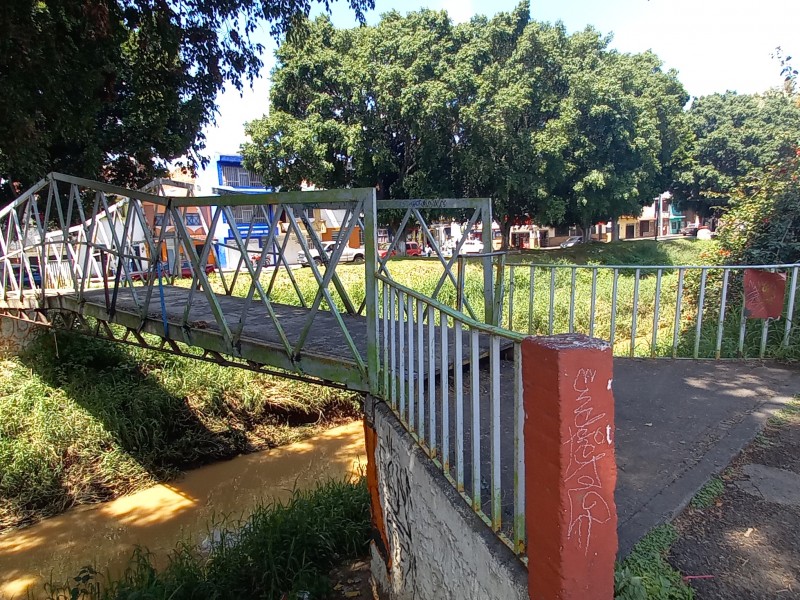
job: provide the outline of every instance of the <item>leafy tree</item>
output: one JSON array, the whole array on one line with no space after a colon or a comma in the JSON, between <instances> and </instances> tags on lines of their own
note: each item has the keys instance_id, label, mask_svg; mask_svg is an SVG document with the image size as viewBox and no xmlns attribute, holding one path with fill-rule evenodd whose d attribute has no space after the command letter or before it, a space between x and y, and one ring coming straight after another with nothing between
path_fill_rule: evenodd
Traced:
<instances>
[{"instance_id":1,"label":"leafy tree","mask_svg":"<svg viewBox=\"0 0 800 600\"><path fill-rule=\"evenodd\" d=\"M590 28L571 38L571 70L569 95L563 101L558 125L563 131L562 137L568 141L564 153L565 177L555 192L564 198L567 208L566 222L579 224L586 236L591 225L601 219L615 220L621 215L640 214L642 205L651 203L654 196L666 188L676 154L684 142L681 113L688 96L674 71L662 72L660 60L650 52L633 55L607 51L608 41Z\"/></svg>"},{"instance_id":2,"label":"leafy tree","mask_svg":"<svg viewBox=\"0 0 800 600\"><path fill-rule=\"evenodd\" d=\"M452 25L444 12L424 10L403 17L394 11L385 15L377 26L337 31L327 17L320 17L307 25L305 38L287 41L279 48L271 92L270 115L247 124L246 131L254 141L243 146L244 164L283 189L298 189L304 180L322 187L376 187L379 198L440 197L455 194L453 171L457 163L458 112L464 101L461 77L467 77L461 59L466 35ZM389 224L396 226L400 215L396 211L388 216Z\"/></svg>"},{"instance_id":3,"label":"leafy tree","mask_svg":"<svg viewBox=\"0 0 800 600\"><path fill-rule=\"evenodd\" d=\"M800 262L800 149L795 149L794 153L749 179L744 185L732 193L729 206L723 216L719 239L723 261L733 264L792 264Z\"/></svg>"},{"instance_id":4,"label":"leafy tree","mask_svg":"<svg viewBox=\"0 0 800 600\"><path fill-rule=\"evenodd\" d=\"M731 92L698 98L693 104L687 116L694 138L690 158L676 174L674 188L678 198L706 214L714 206L724 206L735 190L769 166L774 165L792 155L800 137L800 106L795 96L777 91L771 91L763 94L741 95Z\"/></svg>"},{"instance_id":5,"label":"leafy tree","mask_svg":"<svg viewBox=\"0 0 800 600\"><path fill-rule=\"evenodd\" d=\"M4 0L0 13L0 159L0 179L6 199L51 169L134 185L162 171L168 162L188 153L188 167L204 162L202 127L214 119L216 94L227 83L239 89L260 71L262 47L250 37L260 22L268 22L275 37L287 34L310 13L312 0L47 0ZM347 0L361 19L363 9L373 8L373 0ZM330 0L319 0L328 8Z\"/></svg>"},{"instance_id":6,"label":"leafy tree","mask_svg":"<svg viewBox=\"0 0 800 600\"><path fill-rule=\"evenodd\" d=\"M524 3L511 13L498 15L490 21L480 23L478 34L470 47L486 59L473 77L475 89L471 102L462 107L460 140L463 148L460 172L467 194L477 196L493 196L494 216L501 225L504 247L507 247L511 226L523 218L531 218L540 223L558 222L564 217L564 202L550 192L563 175L560 152L566 142L552 123L557 119L560 100L567 94L568 82L564 67L567 39L563 26L554 26L530 21L528 4Z\"/></svg>"},{"instance_id":7,"label":"leafy tree","mask_svg":"<svg viewBox=\"0 0 800 600\"><path fill-rule=\"evenodd\" d=\"M592 30L568 37L562 27L531 21L527 1L512 11L454 26L445 13L425 10L404 16L389 12L377 26L337 31L325 17L310 23L304 40L287 42L279 49L269 116L250 123L246 130L253 142L242 146L246 165L283 188L298 188L305 179L323 187L376 186L380 197L395 198L457 195L492 196L495 216L502 224L506 244L512 224L529 217L541 223L558 223L568 214L587 225L599 217L638 211L641 204L663 190L674 152L682 139L677 126L686 95L674 72L662 73L660 61L650 53L632 56L608 52L607 41Z\"/></svg>"}]
</instances>

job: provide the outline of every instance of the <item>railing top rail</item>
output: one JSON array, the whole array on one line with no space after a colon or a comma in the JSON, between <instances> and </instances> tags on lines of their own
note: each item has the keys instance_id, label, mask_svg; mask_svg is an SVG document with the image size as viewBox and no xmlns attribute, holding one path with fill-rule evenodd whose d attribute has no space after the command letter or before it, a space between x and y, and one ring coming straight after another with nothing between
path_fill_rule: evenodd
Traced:
<instances>
[{"instance_id":1,"label":"railing top rail","mask_svg":"<svg viewBox=\"0 0 800 600\"><path fill-rule=\"evenodd\" d=\"M377 206L377 210L392 209L440 209L463 208L477 208L484 205L490 199L486 198L444 198L440 199L383 199L376 202Z\"/></svg>"},{"instance_id":2,"label":"railing top rail","mask_svg":"<svg viewBox=\"0 0 800 600\"><path fill-rule=\"evenodd\" d=\"M419 292L407 287L380 273L376 273L375 278L396 288L411 297L429 304L446 315L472 328L487 334L495 335L501 337L517 342L523 341L526 336L522 334L510 331L500 327L485 324L473 319L461 312L437 301Z\"/></svg>"},{"instance_id":3,"label":"railing top rail","mask_svg":"<svg viewBox=\"0 0 800 600\"><path fill-rule=\"evenodd\" d=\"M172 198L172 204L177 207L186 206L225 206L276 205L281 204L302 206L306 208L331 208L335 209L351 207L374 192L374 188L351 188L347 189L280 192L246 193L235 193L216 196L203 196Z\"/></svg>"},{"instance_id":4,"label":"railing top rail","mask_svg":"<svg viewBox=\"0 0 800 600\"><path fill-rule=\"evenodd\" d=\"M800 267L800 263L784 264L754 265L638 265L634 264L624 265L586 264L546 263L506 262L506 266L546 268L564 268L569 269L573 268L594 269L629 269L652 270L674 270L678 269L689 270L707 270L714 269L721 270L725 269L730 270L759 269L789 269ZM485 255L472 255L476 257L487 256Z\"/></svg>"},{"instance_id":5,"label":"railing top rail","mask_svg":"<svg viewBox=\"0 0 800 600\"><path fill-rule=\"evenodd\" d=\"M220 196L167 196L157 195L149 191L131 189L98 181L55 172L53 171L0 211L0 218L24 203L32 196L53 181L77 185L124 198L132 198L162 206L184 207L256 205L269 205L286 204L302 206L306 208L346 208L374 192L374 188L353 188L349 189L245 194L228 194ZM188 189L191 185L164 179L157 182L167 186L182 187Z\"/></svg>"}]
</instances>

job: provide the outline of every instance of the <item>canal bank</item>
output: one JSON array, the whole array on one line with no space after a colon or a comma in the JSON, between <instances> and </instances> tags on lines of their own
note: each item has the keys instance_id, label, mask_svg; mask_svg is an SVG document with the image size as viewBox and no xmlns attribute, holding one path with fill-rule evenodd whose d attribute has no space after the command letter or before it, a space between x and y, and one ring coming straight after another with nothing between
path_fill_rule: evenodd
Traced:
<instances>
[{"instance_id":1,"label":"canal bank","mask_svg":"<svg viewBox=\"0 0 800 600\"><path fill-rule=\"evenodd\" d=\"M146 547L158 557L163 557L183 539L200 545L207 536L209 524L225 515L233 519L248 515L259 502L287 499L294 489L308 489L323 480L341 478L362 472L365 464L363 429L360 421L332 429L306 440L265 452L247 455L190 471L179 481L156 486L105 504L75 509L32 526L0 536L0 598L22 597L30 587L35 598L42 595L44 582L61 582L74 575L85 565L93 565L101 572L109 571L112 575L123 568L136 545Z\"/></svg>"}]
</instances>

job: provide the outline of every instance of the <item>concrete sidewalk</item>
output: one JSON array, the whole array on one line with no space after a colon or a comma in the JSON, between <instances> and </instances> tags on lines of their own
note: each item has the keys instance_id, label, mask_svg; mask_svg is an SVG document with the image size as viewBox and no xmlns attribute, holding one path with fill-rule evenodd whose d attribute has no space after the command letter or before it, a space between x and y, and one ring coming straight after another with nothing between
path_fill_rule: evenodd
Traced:
<instances>
[{"instance_id":1,"label":"concrete sidewalk","mask_svg":"<svg viewBox=\"0 0 800 600\"><path fill-rule=\"evenodd\" d=\"M800 368L763 362L624 359L618 357L614 362L614 389L616 408L618 481L616 499L619 517L620 558L624 557L638 540L653 527L677 515L696 492L711 476L725 468L736 454L756 435L768 417L800 392Z\"/></svg>"}]
</instances>

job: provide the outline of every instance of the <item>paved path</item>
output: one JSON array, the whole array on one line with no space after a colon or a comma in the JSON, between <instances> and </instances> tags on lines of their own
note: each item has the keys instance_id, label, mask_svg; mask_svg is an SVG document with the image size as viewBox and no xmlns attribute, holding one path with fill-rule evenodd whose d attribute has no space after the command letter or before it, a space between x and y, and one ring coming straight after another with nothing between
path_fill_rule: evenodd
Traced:
<instances>
[{"instance_id":1,"label":"paved path","mask_svg":"<svg viewBox=\"0 0 800 600\"><path fill-rule=\"evenodd\" d=\"M619 516L620 556L625 555L648 530L678 514L707 479L727 466L731 460L756 434L769 416L800 392L800 368L760 362L732 362L614 359L614 388L617 420L617 451L619 475L616 497Z\"/></svg>"}]
</instances>

